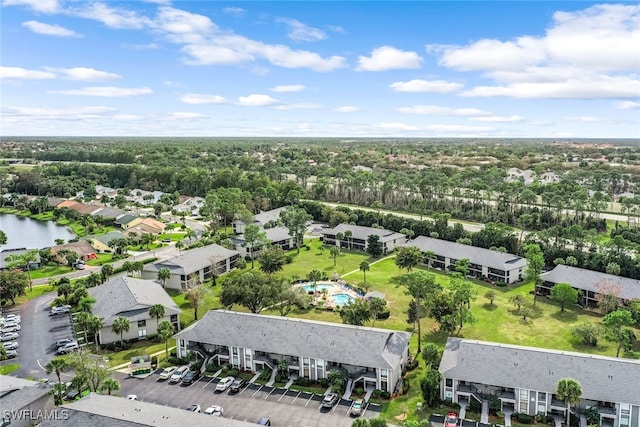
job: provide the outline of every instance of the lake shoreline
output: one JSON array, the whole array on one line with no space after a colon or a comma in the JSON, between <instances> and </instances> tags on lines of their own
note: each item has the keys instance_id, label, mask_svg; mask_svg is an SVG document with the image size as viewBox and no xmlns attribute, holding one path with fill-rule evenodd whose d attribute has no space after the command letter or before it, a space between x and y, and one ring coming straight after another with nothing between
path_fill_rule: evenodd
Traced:
<instances>
[{"instance_id":1,"label":"lake shoreline","mask_svg":"<svg viewBox=\"0 0 640 427\"><path fill-rule=\"evenodd\" d=\"M55 245L55 239L62 239L66 242L78 239L78 236L72 227L67 224L60 224L52 219L43 219L33 215L28 211L19 211L12 208L2 207L0 210L0 228L4 231L7 236L7 243L0 246L0 251L23 248L30 249L41 249ZM32 223L17 223L24 221L35 221ZM19 244L13 242L24 242ZM24 232L25 226L27 231Z\"/></svg>"}]
</instances>

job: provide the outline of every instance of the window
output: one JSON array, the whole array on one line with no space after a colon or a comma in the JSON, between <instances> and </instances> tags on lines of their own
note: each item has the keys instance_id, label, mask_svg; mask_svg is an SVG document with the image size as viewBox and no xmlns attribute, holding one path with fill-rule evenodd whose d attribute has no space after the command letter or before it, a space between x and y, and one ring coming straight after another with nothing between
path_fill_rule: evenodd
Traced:
<instances>
[{"instance_id":1,"label":"window","mask_svg":"<svg viewBox=\"0 0 640 427\"><path fill-rule=\"evenodd\" d=\"M310 359L307 357L303 357L303 377L309 378L310 376Z\"/></svg>"},{"instance_id":2,"label":"window","mask_svg":"<svg viewBox=\"0 0 640 427\"><path fill-rule=\"evenodd\" d=\"M138 321L138 325L139 329L141 327L145 327L146 325L146 320L140 320Z\"/></svg>"},{"instance_id":3,"label":"window","mask_svg":"<svg viewBox=\"0 0 640 427\"><path fill-rule=\"evenodd\" d=\"M620 404L620 416L619 427L629 427L630 425L630 421L631 405L627 404Z\"/></svg>"},{"instance_id":4,"label":"window","mask_svg":"<svg viewBox=\"0 0 640 427\"><path fill-rule=\"evenodd\" d=\"M173 323L178 321L178 315L176 314L172 315L171 314L170 321Z\"/></svg>"},{"instance_id":5,"label":"window","mask_svg":"<svg viewBox=\"0 0 640 427\"><path fill-rule=\"evenodd\" d=\"M445 381L445 385L448 387L452 387L453 385L453 380L451 378L447 378Z\"/></svg>"},{"instance_id":6,"label":"window","mask_svg":"<svg viewBox=\"0 0 640 427\"><path fill-rule=\"evenodd\" d=\"M142 338L147 336L147 330L145 329L140 329L138 330L139 336L139 338Z\"/></svg>"},{"instance_id":7,"label":"window","mask_svg":"<svg viewBox=\"0 0 640 427\"><path fill-rule=\"evenodd\" d=\"M324 371L325 361L321 359L317 359L316 362L316 378L321 379L319 378L324 378Z\"/></svg>"},{"instance_id":8,"label":"window","mask_svg":"<svg viewBox=\"0 0 640 427\"><path fill-rule=\"evenodd\" d=\"M546 405L547 394L544 392L538 392L537 395L538 395L537 408L537 413L539 413L546 414L547 410Z\"/></svg>"},{"instance_id":9,"label":"window","mask_svg":"<svg viewBox=\"0 0 640 427\"><path fill-rule=\"evenodd\" d=\"M252 350L250 349L245 349L244 353L245 357L244 365L245 369L253 369L252 365Z\"/></svg>"},{"instance_id":10,"label":"window","mask_svg":"<svg viewBox=\"0 0 640 427\"><path fill-rule=\"evenodd\" d=\"M526 414L528 414L529 402L529 390L527 389L520 389L519 392L519 408L518 412Z\"/></svg>"}]
</instances>

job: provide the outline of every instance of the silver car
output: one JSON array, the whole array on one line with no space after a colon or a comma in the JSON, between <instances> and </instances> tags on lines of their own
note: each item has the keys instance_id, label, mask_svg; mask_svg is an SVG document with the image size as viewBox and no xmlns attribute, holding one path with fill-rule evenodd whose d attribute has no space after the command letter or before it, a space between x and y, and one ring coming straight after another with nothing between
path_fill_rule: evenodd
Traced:
<instances>
[{"instance_id":1,"label":"silver car","mask_svg":"<svg viewBox=\"0 0 640 427\"><path fill-rule=\"evenodd\" d=\"M9 341L11 342L6 342L2 343L2 344L6 351L7 350L14 350L18 348L18 342L14 341Z\"/></svg>"},{"instance_id":2,"label":"silver car","mask_svg":"<svg viewBox=\"0 0 640 427\"><path fill-rule=\"evenodd\" d=\"M19 335L17 332L10 332L0 335L0 342L12 341L13 340L18 339Z\"/></svg>"}]
</instances>

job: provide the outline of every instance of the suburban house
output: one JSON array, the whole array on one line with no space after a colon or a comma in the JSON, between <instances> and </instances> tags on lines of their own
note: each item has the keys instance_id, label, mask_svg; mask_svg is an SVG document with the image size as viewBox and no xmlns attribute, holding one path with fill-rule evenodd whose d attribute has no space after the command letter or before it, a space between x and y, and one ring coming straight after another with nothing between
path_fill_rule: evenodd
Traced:
<instances>
[{"instance_id":1,"label":"suburban house","mask_svg":"<svg viewBox=\"0 0 640 427\"><path fill-rule=\"evenodd\" d=\"M281 212L282 212L288 208L287 206L261 212L258 214L254 215L253 220L251 224L257 225L261 228L264 228L268 224L272 224L274 225L279 221ZM235 220L232 224L234 234L240 234L244 233L245 229L248 224L240 220Z\"/></svg>"},{"instance_id":2,"label":"suburban house","mask_svg":"<svg viewBox=\"0 0 640 427\"><path fill-rule=\"evenodd\" d=\"M136 203L143 205L151 205L157 203L160 199L164 193L160 191L148 191L140 189L134 189L130 191L129 195L125 196L126 199L131 202Z\"/></svg>"},{"instance_id":3,"label":"suburban house","mask_svg":"<svg viewBox=\"0 0 640 427\"><path fill-rule=\"evenodd\" d=\"M139 234L146 233L159 234L163 233L166 225L163 223L152 218L146 217L139 217L132 215L125 215L122 217L117 219L115 223L120 226L129 233L134 233Z\"/></svg>"},{"instance_id":4,"label":"suburban house","mask_svg":"<svg viewBox=\"0 0 640 427\"><path fill-rule=\"evenodd\" d=\"M157 279L158 271L162 268L167 268L171 272L171 276L164 285L168 288L179 289L186 289L192 286L196 283L201 283L212 278L214 274L218 276L228 272L235 268L236 261L242 256L238 251L230 250L216 244L210 245L186 251L175 257L166 260L151 264L146 264L142 272L142 278L147 279Z\"/></svg>"},{"instance_id":5,"label":"suburban house","mask_svg":"<svg viewBox=\"0 0 640 427\"><path fill-rule=\"evenodd\" d=\"M242 421L233 419L204 415L187 411L182 408L126 399L120 397L91 393L81 399L58 407L58 413L57 419L47 419L37 425L41 427L88 427L139 427L143 426L164 427L174 427L178 424L193 427L245 427L256 426L255 422Z\"/></svg>"},{"instance_id":6,"label":"suburban house","mask_svg":"<svg viewBox=\"0 0 640 427\"><path fill-rule=\"evenodd\" d=\"M435 268L446 270L453 270L457 260L469 259L469 275L479 278L486 278L490 280L511 284L523 280L527 263L526 259L517 255L492 250L424 236L419 236L403 245L417 247L422 253L431 253L430 265Z\"/></svg>"},{"instance_id":7,"label":"suburban house","mask_svg":"<svg viewBox=\"0 0 640 427\"><path fill-rule=\"evenodd\" d=\"M80 214L91 214L95 211L101 208L101 206L94 205L90 205L78 202L74 200L65 200L56 206L56 208L65 208L76 211Z\"/></svg>"},{"instance_id":8,"label":"suburban house","mask_svg":"<svg viewBox=\"0 0 640 427\"><path fill-rule=\"evenodd\" d=\"M24 248L18 249L7 249L0 251L0 270L7 269L10 263L7 259L8 257L13 256L23 255L34 249L29 250ZM38 269L41 265L41 260L38 251L36 249L35 260L29 263L29 270ZM26 266L15 266L18 268L23 268Z\"/></svg>"},{"instance_id":9,"label":"suburban house","mask_svg":"<svg viewBox=\"0 0 640 427\"><path fill-rule=\"evenodd\" d=\"M130 322L130 329L122 335L124 340L132 340L157 334L157 325L165 320L171 322L176 330L180 329L179 316L181 311L176 304L161 286L156 281L139 279L128 277L117 277L100 286L89 288L88 292L96 301L92 309L93 314L103 319L104 324L99 333L99 340L102 345L119 341L121 336L113 332L112 325L117 317L126 317ZM165 307L165 316L158 320L149 314L150 307L159 304Z\"/></svg>"},{"instance_id":10,"label":"suburban house","mask_svg":"<svg viewBox=\"0 0 640 427\"><path fill-rule=\"evenodd\" d=\"M199 209L205 204L205 199L201 197L192 197L177 205L173 206L172 210L179 213L184 213L188 215L195 215L195 216L199 215Z\"/></svg>"},{"instance_id":11,"label":"suburban house","mask_svg":"<svg viewBox=\"0 0 640 427\"><path fill-rule=\"evenodd\" d=\"M481 403L497 398L507 419L513 413L523 413L533 416L538 414L566 416L567 404L556 396L557 384L560 379L571 378L580 383L582 390L582 400L571 409L582 418L587 408L596 408L600 416L599 425L613 427L640 427L640 395L639 391L640 361L555 350L462 339L450 337L447 341L439 369L442 375L441 396L444 400L468 405L473 398Z\"/></svg>"},{"instance_id":12,"label":"suburban house","mask_svg":"<svg viewBox=\"0 0 640 427\"><path fill-rule=\"evenodd\" d=\"M190 350L203 357L220 364L229 363L238 368L256 373L265 368L274 370L280 361L286 360L290 374L315 380L327 377L331 370L341 370L348 376L347 393L357 386L367 389L378 389L393 393L402 375L402 370L408 360L410 333L406 332L367 327L222 310L209 310L202 319L175 335L178 357L185 357Z\"/></svg>"},{"instance_id":13,"label":"suburban house","mask_svg":"<svg viewBox=\"0 0 640 427\"><path fill-rule=\"evenodd\" d=\"M109 246L109 242L110 242L116 239L127 238L122 232L114 231L101 235L93 235L85 237L84 240L88 241L95 250L96 252L103 253L110 253L114 250Z\"/></svg>"},{"instance_id":14,"label":"suburban house","mask_svg":"<svg viewBox=\"0 0 640 427\"><path fill-rule=\"evenodd\" d=\"M97 259L96 251L88 241L84 240L79 240L79 241L58 245L50 247L50 251L54 256L59 254L61 252L66 250L74 252L78 255L78 259L85 261L92 259Z\"/></svg>"},{"instance_id":15,"label":"suburban house","mask_svg":"<svg viewBox=\"0 0 640 427\"><path fill-rule=\"evenodd\" d=\"M337 246L343 248L349 248L355 250L365 251L367 249L368 239L369 235L376 235L380 237L379 241L382 245L384 254L389 253L397 247L406 242L406 235L389 230L348 224L338 224L335 228L327 228L322 230L323 240L324 244L330 246ZM342 239L338 240L338 234L342 234ZM352 236L348 236L350 230Z\"/></svg>"},{"instance_id":16,"label":"suburban house","mask_svg":"<svg viewBox=\"0 0 640 427\"><path fill-rule=\"evenodd\" d=\"M90 214L95 217L106 218L111 218L116 219L124 215L126 213L119 209L111 207L103 206Z\"/></svg>"},{"instance_id":17,"label":"suburban house","mask_svg":"<svg viewBox=\"0 0 640 427\"><path fill-rule=\"evenodd\" d=\"M50 393L51 389L49 385L36 381L29 380L7 375L0 375L0 401L2 408L0 426L22 427L36 424L43 419L38 419L38 415L44 417L44 411L53 410L54 406L53 397Z\"/></svg>"},{"instance_id":18,"label":"suburban house","mask_svg":"<svg viewBox=\"0 0 640 427\"><path fill-rule=\"evenodd\" d=\"M294 237L290 235L288 228L284 227L274 227L261 230L265 232L267 239L271 242L269 246L278 246L286 251L292 249L295 245ZM242 256L251 256L251 251L245 245L246 242L244 234L232 237L234 248L242 254ZM253 253L253 257L256 258L260 255L260 248L254 248Z\"/></svg>"},{"instance_id":19,"label":"suburban house","mask_svg":"<svg viewBox=\"0 0 640 427\"><path fill-rule=\"evenodd\" d=\"M537 287L537 292L542 295L549 295L553 287L558 283L568 283L575 289L579 291L579 304L584 307L597 307L599 295L603 293L611 293L617 296L623 304L631 300L640 299L640 280L633 279L565 265L557 265L554 269L541 275L544 282Z\"/></svg>"},{"instance_id":20,"label":"suburban house","mask_svg":"<svg viewBox=\"0 0 640 427\"><path fill-rule=\"evenodd\" d=\"M125 214L125 215L118 217L114 222L114 224L126 230L128 224L137 218L137 216L133 214Z\"/></svg>"}]
</instances>

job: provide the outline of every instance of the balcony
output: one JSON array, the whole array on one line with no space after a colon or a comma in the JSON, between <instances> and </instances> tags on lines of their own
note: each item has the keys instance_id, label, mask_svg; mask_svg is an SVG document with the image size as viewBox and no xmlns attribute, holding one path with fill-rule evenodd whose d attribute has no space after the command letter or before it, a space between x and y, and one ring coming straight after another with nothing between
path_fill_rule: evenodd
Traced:
<instances>
[{"instance_id":1,"label":"balcony","mask_svg":"<svg viewBox=\"0 0 640 427\"><path fill-rule=\"evenodd\" d=\"M616 408L614 407L608 406L598 405L597 409L600 414L605 417L611 417L615 418L617 414Z\"/></svg>"},{"instance_id":2,"label":"balcony","mask_svg":"<svg viewBox=\"0 0 640 427\"><path fill-rule=\"evenodd\" d=\"M515 403L516 398L515 396L515 392L513 391L499 391L496 393L496 397L497 397L503 401L507 400L513 403Z\"/></svg>"},{"instance_id":3,"label":"balcony","mask_svg":"<svg viewBox=\"0 0 640 427\"><path fill-rule=\"evenodd\" d=\"M564 412L565 411L567 407L566 403L560 400L553 398L552 398L550 406L550 409L553 409Z\"/></svg>"}]
</instances>

